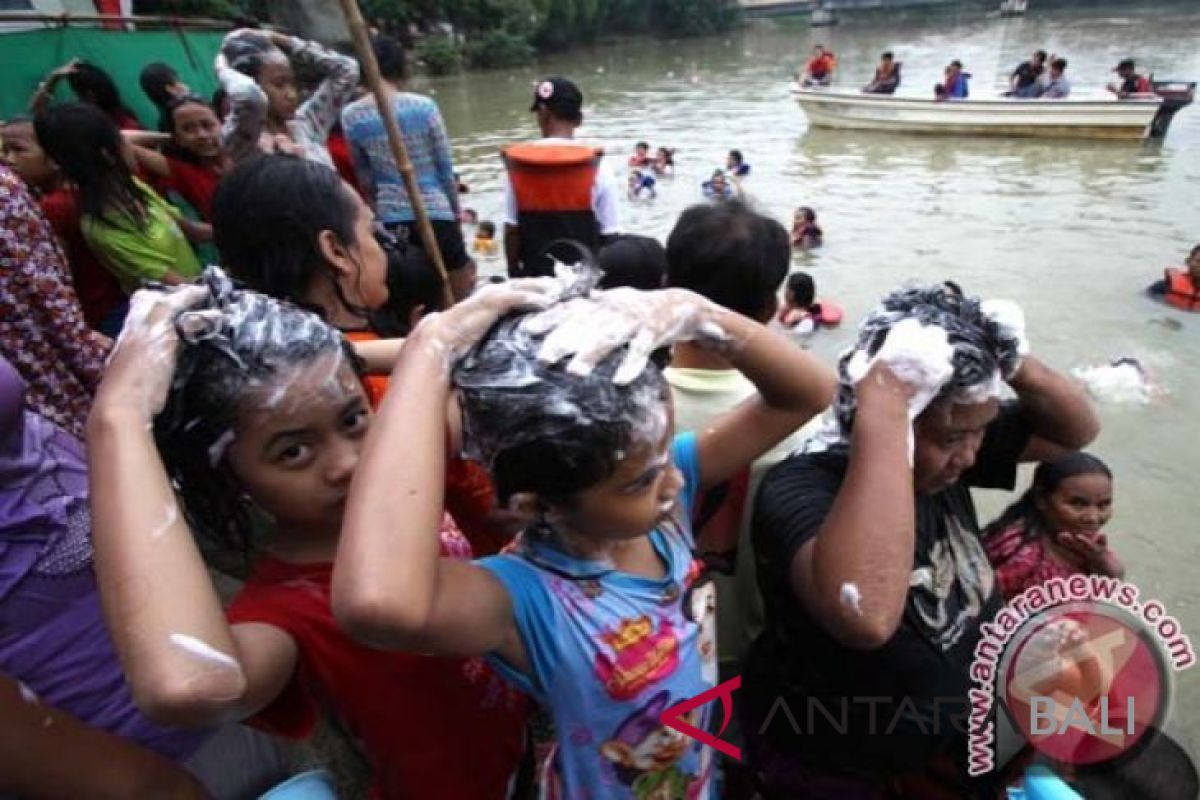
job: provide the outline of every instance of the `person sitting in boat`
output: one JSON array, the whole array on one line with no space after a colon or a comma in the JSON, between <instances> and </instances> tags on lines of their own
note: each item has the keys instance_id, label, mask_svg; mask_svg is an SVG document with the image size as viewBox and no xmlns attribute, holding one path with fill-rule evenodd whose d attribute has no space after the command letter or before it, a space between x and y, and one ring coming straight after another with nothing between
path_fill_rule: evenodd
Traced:
<instances>
[{"instance_id":1,"label":"person sitting in boat","mask_svg":"<svg viewBox=\"0 0 1200 800\"><path fill-rule=\"evenodd\" d=\"M799 207L794 214L792 233L792 243L794 248L806 250L821 246L823 242L823 232L817 223L815 211L809 207Z\"/></svg>"},{"instance_id":2,"label":"person sitting in boat","mask_svg":"<svg viewBox=\"0 0 1200 800\"><path fill-rule=\"evenodd\" d=\"M649 154L650 146L647 142L641 141L636 144L634 153L629 157L628 162L629 167L633 169L643 169L651 165L651 159Z\"/></svg>"},{"instance_id":3,"label":"person sitting in boat","mask_svg":"<svg viewBox=\"0 0 1200 800\"><path fill-rule=\"evenodd\" d=\"M1042 99L1064 99L1069 96L1071 89L1070 83L1065 77L1065 70L1068 62L1062 58L1054 58L1050 63L1048 78L1038 97Z\"/></svg>"},{"instance_id":4,"label":"person sitting in boat","mask_svg":"<svg viewBox=\"0 0 1200 800\"><path fill-rule=\"evenodd\" d=\"M901 64L895 60L892 52L888 51L883 53L873 79L861 90L865 93L882 94L892 95L899 86L901 81L900 69Z\"/></svg>"},{"instance_id":5,"label":"person sitting in boat","mask_svg":"<svg viewBox=\"0 0 1200 800\"><path fill-rule=\"evenodd\" d=\"M648 171L636 169L630 173L628 180L628 198L633 202L643 198L652 199L656 198L656 178Z\"/></svg>"},{"instance_id":6,"label":"person sitting in boat","mask_svg":"<svg viewBox=\"0 0 1200 800\"><path fill-rule=\"evenodd\" d=\"M1157 298L1178 309L1195 312L1200 311L1200 245L1196 245L1190 253L1185 263L1186 269L1168 268L1163 279L1152 284L1147 291L1153 297Z\"/></svg>"},{"instance_id":7,"label":"person sitting in boat","mask_svg":"<svg viewBox=\"0 0 1200 800\"><path fill-rule=\"evenodd\" d=\"M675 148L658 147L653 164L653 170L658 176L673 175L675 169L674 156L675 152Z\"/></svg>"},{"instance_id":8,"label":"person sitting in boat","mask_svg":"<svg viewBox=\"0 0 1200 800\"><path fill-rule=\"evenodd\" d=\"M1043 50L1037 50L1030 60L1023 62L1014 70L1010 77L1010 90L1004 95L1019 98L1033 98L1039 96L1043 85L1043 79L1046 69L1047 53Z\"/></svg>"},{"instance_id":9,"label":"person sitting in boat","mask_svg":"<svg viewBox=\"0 0 1200 800\"><path fill-rule=\"evenodd\" d=\"M705 198L712 200L728 200L738 198L741 193L736 178L732 179L722 170L716 170L709 181L703 183L702 188Z\"/></svg>"},{"instance_id":10,"label":"person sitting in boat","mask_svg":"<svg viewBox=\"0 0 1200 800\"><path fill-rule=\"evenodd\" d=\"M1124 99L1133 95L1152 93L1153 89L1151 81L1144 76L1137 74L1135 60L1131 58L1125 58L1114 69L1120 79L1119 83L1109 83L1107 89L1119 98Z\"/></svg>"},{"instance_id":11,"label":"person sitting in boat","mask_svg":"<svg viewBox=\"0 0 1200 800\"><path fill-rule=\"evenodd\" d=\"M945 69L943 82L934 86L935 99L941 101L966 99L969 95L969 87L968 82L972 75L964 71L962 61L955 59Z\"/></svg>"},{"instance_id":12,"label":"person sitting in boat","mask_svg":"<svg viewBox=\"0 0 1200 800\"><path fill-rule=\"evenodd\" d=\"M836 55L831 51L826 49L821 45L817 45L814 49L814 55L807 63L804 70L799 79L799 83L804 87L829 86L832 81L833 73L836 67Z\"/></svg>"},{"instance_id":13,"label":"person sitting in boat","mask_svg":"<svg viewBox=\"0 0 1200 800\"><path fill-rule=\"evenodd\" d=\"M750 165L746 163L743 155L741 151L736 149L730 151L727 157L726 170L735 177L741 178L748 176L751 170Z\"/></svg>"}]
</instances>

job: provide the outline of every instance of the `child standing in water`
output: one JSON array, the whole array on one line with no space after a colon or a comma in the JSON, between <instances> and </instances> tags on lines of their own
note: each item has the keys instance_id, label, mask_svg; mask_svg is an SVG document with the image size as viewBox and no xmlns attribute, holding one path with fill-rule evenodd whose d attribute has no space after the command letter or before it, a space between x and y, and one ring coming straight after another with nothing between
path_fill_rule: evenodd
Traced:
<instances>
[{"instance_id":1,"label":"child standing in water","mask_svg":"<svg viewBox=\"0 0 1200 800\"><path fill-rule=\"evenodd\" d=\"M661 724L665 710L714 686L717 676L712 597L692 554L691 507L698 491L729 478L824 407L833 393L832 372L763 327L683 289L644 292L622 288L561 301L539 314L511 314L518 306L541 308L565 289L556 281L534 281L487 288L459 306L424 321L406 343L351 492L334 577L334 602L338 620L355 635L377 646L433 653L485 654L510 680L549 707L559 736L556 752L544 763L545 797L710 797L713 753ZM445 452L442 438L452 395L460 402L467 446L489 465L501 502L525 518L525 529L511 552L470 564L440 559L436 546ZM675 436L668 387L648 356L660 347L689 339L718 350L751 380L761 392L698 434ZM703 729L707 712L695 711L686 720Z\"/></svg>"},{"instance_id":2,"label":"child standing in water","mask_svg":"<svg viewBox=\"0 0 1200 800\"><path fill-rule=\"evenodd\" d=\"M1099 459L1086 453L1073 453L1058 460L1041 464L1036 471L1032 485L1022 497L984 531L984 546L995 571L1000 588L1006 600L1050 579L1078 574L1097 574L1120 578L1124 576L1123 564L1109 548L1103 530L1112 513L1113 484L1111 470Z\"/></svg>"},{"instance_id":3,"label":"child standing in water","mask_svg":"<svg viewBox=\"0 0 1200 800\"><path fill-rule=\"evenodd\" d=\"M309 311L234 287L217 268L209 268L203 283L169 292L145 291L135 296L130 317L97 395L87 430L96 564L106 619L140 709L157 721L191 726L246 719L293 738L308 737L322 712L332 714L354 734L371 766L373 798L447 797L489 800L503 796L523 750L524 703L477 659L389 653L355 644L333 621L329 582L347 495L373 415L359 379L359 365L343 335ZM200 553L254 560L252 573L228 611L223 610ZM450 518L439 512L431 544L435 553L454 559L470 558L470 547Z\"/></svg>"},{"instance_id":4,"label":"child standing in water","mask_svg":"<svg viewBox=\"0 0 1200 800\"><path fill-rule=\"evenodd\" d=\"M804 250L820 247L823 243L823 231L817 223L816 213L811 207L803 206L797 209L794 215L792 231L792 242L794 248Z\"/></svg>"}]
</instances>

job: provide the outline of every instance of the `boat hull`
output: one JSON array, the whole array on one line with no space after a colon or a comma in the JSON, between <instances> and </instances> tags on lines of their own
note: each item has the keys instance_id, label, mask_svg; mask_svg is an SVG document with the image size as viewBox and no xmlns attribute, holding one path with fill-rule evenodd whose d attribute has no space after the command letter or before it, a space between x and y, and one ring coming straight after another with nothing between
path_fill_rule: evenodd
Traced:
<instances>
[{"instance_id":1,"label":"boat hull","mask_svg":"<svg viewBox=\"0 0 1200 800\"><path fill-rule=\"evenodd\" d=\"M1092 139L1139 140L1147 137L1162 100L1014 100L1006 99L939 102L915 98L843 93L831 91L795 89L793 94L812 125L820 127L950 135Z\"/></svg>"}]
</instances>

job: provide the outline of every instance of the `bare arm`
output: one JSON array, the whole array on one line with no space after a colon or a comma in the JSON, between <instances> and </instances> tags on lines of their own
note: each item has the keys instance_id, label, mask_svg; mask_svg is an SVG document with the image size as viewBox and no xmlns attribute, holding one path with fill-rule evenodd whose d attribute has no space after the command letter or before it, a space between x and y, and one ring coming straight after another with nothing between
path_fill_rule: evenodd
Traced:
<instances>
[{"instance_id":1,"label":"bare arm","mask_svg":"<svg viewBox=\"0 0 1200 800\"><path fill-rule=\"evenodd\" d=\"M80 59L76 58L51 72L38 86L29 103L29 111L36 116L44 111L49 106L58 83L73 72Z\"/></svg>"},{"instance_id":2,"label":"bare arm","mask_svg":"<svg viewBox=\"0 0 1200 800\"><path fill-rule=\"evenodd\" d=\"M138 165L144 172L160 178L167 179L172 178L172 173L168 159L159 151L130 141L132 151ZM126 137L128 141L131 137Z\"/></svg>"},{"instance_id":3,"label":"bare arm","mask_svg":"<svg viewBox=\"0 0 1200 800\"><path fill-rule=\"evenodd\" d=\"M279 630L262 625L229 626L190 529L180 510L150 429L152 418L162 407L174 367L176 347L173 319L205 290L191 286L155 301L145 292L134 296L131 319L149 303L154 304L141 324L128 325L101 384L87 428L95 565L106 620L138 706L151 717L164 723L206 725L242 719L270 702L294 671L296 652L294 642Z\"/></svg>"},{"instance_id":4,"label":"bare arm","mask_svg":"<svg viewBox=\"0 0 1200 800\"><path fill-rule=\"evenodd\" d=\"M875 649L888 641L900 624L909 588L915 536L914 489L907 449L909 390L884 367L876 365L858 386L858 408L851 438L849 463L843 484L818 534L798 550L789 568L792 590L812 617L835 639L850 648Z\"/></svg>"},{"instance_id":5,"label":"bare arm","mask_svg":"<svg viewBox=\"0 0 1200 800\"><path fill-rule=\"evenodd\" d=\"M836 387L834 372L809 354L763 326L733 312L721 311L718 323L735 341L746 342L730 354L731 364L753 382L760 393L715 420L698 438L701 486L706 488L723 482L780 442L829 405Z\"/></svg>"},{"instance_id":6,"label":"bare arm","mask_svg":"<svg viewBox=\"0 0 1200 800\"><path fill-rule=\"evenodd\" d=\"M199 800L208 796L198 781L180 766L124 738L85 725L75 718L33 697L8 676L0 674L0 794L38 800L87 797L93 800L122 800L135 797L150 800Z\"/></svg>"},{"instance_id":7,"label":"bare arm","mask_svg":"<svg viewBox=\"0 0 1200 800\"><path fill-rule=\"evenodd\" d=\"M1009 382L1019 398L1022 409L1031 422L1034 435L1020 457L1025 462L1046 460L1071 451L1082 449L1095 439L1100 430L1100 423L1083 387L1031 356L1027 356Z\"/></svg>"}]
</instances>

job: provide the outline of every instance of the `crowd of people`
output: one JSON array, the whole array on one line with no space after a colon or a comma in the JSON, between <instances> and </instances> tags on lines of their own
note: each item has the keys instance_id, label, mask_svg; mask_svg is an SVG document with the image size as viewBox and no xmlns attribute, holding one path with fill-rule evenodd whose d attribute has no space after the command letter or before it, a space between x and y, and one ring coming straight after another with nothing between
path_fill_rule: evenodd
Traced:
<instances>
[{"instance_id":1,"label":"crowd of people","mask_svg":"<svg viewBox=\"0 0 1200 800\"><path fill-rule=\"evenodd\" d=\"M345 796L480 798L713 798L886 798L998 797L1023 774L1024 757L981 779L967 776L965 736L944 698L966 698L973 648L1005 599L1051 576L1125 573L1103 530L1113 507L1114 474L1087 448L1101 424L1083 389L1037 356L1015 303L980 299L951 282L894 289L862 321L853 347L831 366L780 333L839 324L843 310L818 296L811 274L790 272L793 252L823 243L814 210L798 208L791 231L730 192L752 169L736 149L662 243L621 230L616 175L600 148L575 137L583 122L584 92L562 76L537 82L530 107L541 136L505 147L504 229L480 220L470 248L446 127L434 100L406 89L406 53L394 39L373 39L389 108L360 93L358 62L313 42L255 29L227 36L214 66L222 90L212 103L191 93L167 64L149 65L141 83L161 112L157 133L143 130L99 67L74 61L47 77L27 117L0 126L0 797L251 798L303 768L284 740L332 739L365 764L366 786ZM745 676L735 726L749 770L663 724L663 712L737 674ZM915 709L885 735L854 705L844 730L792 731L774 706L868 695ZM1195 794L1196 774L1182 749L1162 734L1121 777L1149 800ZM446 272L441 275L424 247L408 186L390 157L382 113L398 120ZM1019 463L1039 464L1032 486L995 522L981 526L970 488L1015 489ZM1200 246L1153 291L1180 307L1200 309ZM673 172L675 150L639 143L630 159L629 196ZM480 286L474 258L503 250L510 280ZM875 91L899 85L899 64L885 53ZM50 103L52 82L70 80L78 101ZM834 54L823 51L809 78L832 75ZM686 715L695 728L709 728L712 705Z\"/></svg>"}]
</instances>

